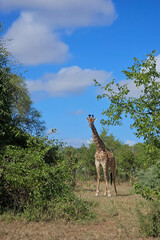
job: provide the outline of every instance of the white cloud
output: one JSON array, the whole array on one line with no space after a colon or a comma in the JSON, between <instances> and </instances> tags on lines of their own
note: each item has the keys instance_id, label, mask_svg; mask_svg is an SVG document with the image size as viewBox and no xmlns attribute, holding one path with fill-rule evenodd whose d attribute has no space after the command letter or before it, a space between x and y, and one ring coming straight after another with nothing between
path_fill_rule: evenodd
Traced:
<instances>
[{"instance_id":1,"label":"white cloud","mask_svg":"<svg viewBox=\"0 0 160 240\"><path fill-rule=\"evenodd\" d=\"M121 80L120 82L119 80L119 85L121 86L125 84L126 84L128 88L130 91L127 96L130 97L136 98L140 96L142 92L140 91L143 91L144 87L142 86L141 86L138 88L137 89L135 82L134 84L134 80ZM114 87L115 91L117 88L115 85Z\"/></svg>"},{"instance_id":2,"label":"white cloud","mask_svg":"<svg viewBox=\"0 0 160 240\"><path fill-rule=\"evenodd\" d=\"M84 111L81 109L78 110L70 112L67 112L71 115L80 115L84 114Z\"/></svg>"},{"instance_id":3,"label":"white cloud","mask_svg":"<svg viewBox=\"0 0 160 240\"><path fill-rule=\"evenodd\" d=\"M115 9L112 0L54 0L6 0L0 0L1 10L9 10L11 11L17 9L31 11L35 11L38 19L40 18L42 22L46 22L50 24L55 27L78 27L96 25L110 25L117 17Z\"/></svg>"},{"instance_id":4,"label":"white cloud","mask_svg":"<svg viewBox=\"0 0 160 240\"><path fill-rule=\"evenodd\" d=\"M0 0L0 11L5 11L20 10L21 12L20 17L16 20L8 31L5 37L8 38L13 39L7 49L24 65L34 65L46 63L60 63L65 61L69 57L68 47L65 43L61 41L57 33L60 29L64 29L64 33L73 33L74 28L103 25L111 25L117 16L114 6L111 0L40 0Z\"/></svg>"},{"instance_id":5,"label":"white cloud","mask_svg":"<svg viewBox=\"0 0 160 240\"><path fill-rule=\"evenodd\" d=\"M93 138L91 138L87 140L87 145L93 144L94 142Z\"/></svg>"},{"instance_id":6,"label":"white cloud","mask_svg":"<svg viewBox=\"0 0 160 240\"><path fill-rule=\"evenodd\" d=\"M101 83L102 83L109 79L112 75L112 73L108 73L105 71L86 69L84 69L84 70L77 66L71 66L73 67L63 68L57 73L49 73L44 75L41 79L34 80L28 80L27 83L29 90L32 92L42 91L45 92L51 96L61 96L69 94L80 94L88 87L93 85L93 80L94 78Z\"/></svg>"},{"instance_id":7,"label":"white cloud","mask_svg":"<svg viewBox=\"0 0 160 240\"><path fill-rule=\"evenodd\" d=\"M160 54L156 57L157 60L156 65L156 69L159 73L160 71Z\"/></svg>"},{"instance_id":8,"label":"white cloud","mask_svg":"<svg viewBox=\"0 0 160 240\"><path fill-rule=\"evenodd\" d=\"M126 140L125 144L128 144L126 145L132 146L136 144L136 142L131 140Z\"/></svg>"},{"instance_id":9,"label":"white cloud","mask_svg":"<svg viewBox=\"0 0 160 240\"><path fill-rule=\"evenodd\" d=\"M21 63L25 65L34 65L53 62L54 63L59 63L65 61L69 56L68 50L68 46L60 40L57 34L52 32L46 25L41 24L34 19L34 15L29 13L23 12L20 17L17 21L13 23L12 27L10 28L5 36L5 38L13 40L9 42L8 49L16 58Z\"/></svg>"},{"instance_id":10,"label":"white cloud","mask_svg":"<svg viewBox=\"0 0 160 240\"><path fill-rule=\"evenodd\" d=\"M84 144L87 145L87 140L78 138L75 138L71 139L64 139L63 142L68 146L72 146L76 148L81 147L83 143Z\"/></svg>"}]
</instances>

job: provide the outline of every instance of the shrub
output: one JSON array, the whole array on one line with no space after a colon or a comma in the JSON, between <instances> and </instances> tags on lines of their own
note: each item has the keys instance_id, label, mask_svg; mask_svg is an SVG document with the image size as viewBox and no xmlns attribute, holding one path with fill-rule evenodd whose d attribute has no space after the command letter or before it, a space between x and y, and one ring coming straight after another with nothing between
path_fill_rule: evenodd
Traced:
<instances>
[{"instance_id":1,"label":"shrub","mask_svg":"<svg viewBox=\"0 0 160 240\"><path fill-rule=\"evenodd\" d=\"M160 161L156 161L158 162L151 167L146 170L147 171L142 170L138 172L137 177L137 181L133 183L134 191L135 193L140 194L141 194L143 198L150 200L152 200L156 199L160 200Z\"/></svg>"},{"instance_id":2,"label":"shrub","mask_svg":"<svg viewBox=\"0 0 160 240\"><path fill-rule=\"evenodd\" d=\"M146 236L150 236L155 237L160 236L160 161L156 161L158 162L152 166L145 171L140 171L137 176L137 182L133 183L134 191L137 194L141 194L141 196L147 200L146 203L147 207L146 205L147 212L143 212L142 210L138 209L137 210L139 224L141 232Z\"/></svg>"},{"instance_id":3,"label":"shrub","mask_svg":"<svg viewBox=\"0 0 160 240\"><path fill-rule=\"evenodd\" d=\"M59 216L65 215L68 219L71 218L76 219L84 217L85 213L88 217L89 212L89 208L83 201L79 199L72 193L72 189L70 185L71 180L71 176L67 161L60 158L56 165L50 163L48 164L46 160L47 152L54 146L52 146L41 139L31 138L26 148L23 148L15 146L7 146L4 153L0 155L0 205L1 213L10 210L14 211L15 214L22 213L30 219L48 219Z\"/></svg>"}]
</instances>

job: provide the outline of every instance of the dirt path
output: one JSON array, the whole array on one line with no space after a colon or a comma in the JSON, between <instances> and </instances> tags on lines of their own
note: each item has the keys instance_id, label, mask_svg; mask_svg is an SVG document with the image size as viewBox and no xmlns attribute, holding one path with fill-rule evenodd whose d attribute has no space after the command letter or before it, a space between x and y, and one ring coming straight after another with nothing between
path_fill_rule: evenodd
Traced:
<instances>
[{"instance_id":1,"label":"dirt path","mask_svg":"<svg viewBox=\"0 0 160 240\"><path fill-rule=\"evenodd\" d=\"M63 220L56 221L50 222L30 222L14 220L15 221L7 222L6 220L0 221L0 239L3 240L70 240L76 240L74 239L83 240L120 240L124 240L126 239L131 240L138 239L140 240L149 239L140 237L138 227L136 214L135 209L136 205L140 199L140 197L130 194L130 186L127 184L120 185L117 187L118 191L118 196L109 198L103 196L102 190L99 197L95 199L94 184L90 184L84 187L82 191L77 191L77 194L83 198L88 201L94 201L98 203L95 209L95 212L97 216L96 220L89 223L82 224L78 224L69 222L67 223ZM153 238L149 238L151 240ZM103 189L103 183L102 186Z\"/></svg>"}]
</instances>

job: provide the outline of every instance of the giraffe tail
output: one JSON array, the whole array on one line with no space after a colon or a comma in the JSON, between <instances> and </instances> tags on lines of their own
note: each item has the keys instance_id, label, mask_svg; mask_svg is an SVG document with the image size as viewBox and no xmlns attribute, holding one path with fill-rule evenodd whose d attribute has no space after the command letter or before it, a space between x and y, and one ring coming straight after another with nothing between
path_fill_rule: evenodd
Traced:
<instances>
[{"instance_id":1,"label":"giraffe tail","mask_svg":"<svg viewBox=\"0 0 160 240\"><path fill-rule=\"evenodd\" d=\"M112 171L110 174L111 182L111 186L112 184L113 179L112 176Z\"/></svg>"}]
</instances>

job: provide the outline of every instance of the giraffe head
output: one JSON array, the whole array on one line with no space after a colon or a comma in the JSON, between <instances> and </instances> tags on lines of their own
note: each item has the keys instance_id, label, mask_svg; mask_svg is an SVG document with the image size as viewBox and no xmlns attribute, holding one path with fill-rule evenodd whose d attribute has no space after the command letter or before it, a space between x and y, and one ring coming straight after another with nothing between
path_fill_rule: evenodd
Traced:
<instances>
[{"instance_id":1,"label":"giraffe head","mask_svg":"<svg viewBox=\"0 0 160 240\"><path fill-rule=\"evenodd\" d=\"M98 120L95 118L94 119L94 115L88 115L87 121L89 122L89 125L91 128L94 123L94 121Z\"/></svg>"}]
</instances>

